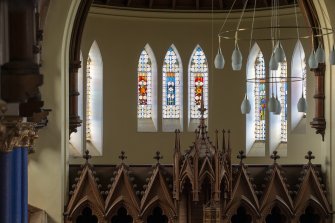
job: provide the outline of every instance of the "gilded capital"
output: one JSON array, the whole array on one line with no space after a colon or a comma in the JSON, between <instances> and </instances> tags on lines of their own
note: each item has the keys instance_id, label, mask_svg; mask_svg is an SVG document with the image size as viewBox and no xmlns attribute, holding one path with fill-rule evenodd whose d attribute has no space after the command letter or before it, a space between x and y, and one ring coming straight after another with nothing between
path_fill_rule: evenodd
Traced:
<instances>
[{"instance_id":1,"label":"gilded capital","mask_svg":"<svg viewBox=\"0 0 335 223\"><path fill-rule=\"evenodd\" d=\"M3 120L0 124L0 152L7 152L11 151L16 148L21 147L25 147L29 149L30 150L32 150L34 142L35 139L38 138L36 126L36 123L26 122L22 122L21 120L9 121Z\"/></svg>"}]
</instances>

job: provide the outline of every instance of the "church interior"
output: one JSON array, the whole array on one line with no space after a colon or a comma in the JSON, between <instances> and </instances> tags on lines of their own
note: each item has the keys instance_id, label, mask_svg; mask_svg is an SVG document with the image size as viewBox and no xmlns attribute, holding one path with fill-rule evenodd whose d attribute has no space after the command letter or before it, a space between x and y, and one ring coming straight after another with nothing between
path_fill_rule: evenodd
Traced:
<instances>
[{"instance_id":1,"label":"church interior","mask_svg":"<svg viewBox=\"0 0 335 223\"><path fill-rule=\"evenodd\" d=\"M332 151L335 147L335 90L335 50L334 46L335 2L331 0L59 0L2 0L0 4L0 88L1 92L0 107L0 223L154 223L207 223L216 222L249 223L253 222L280 223L291 222L326 223L335 221L333 206L335 199L335 155Z\"/></svg>"}]
</instances>

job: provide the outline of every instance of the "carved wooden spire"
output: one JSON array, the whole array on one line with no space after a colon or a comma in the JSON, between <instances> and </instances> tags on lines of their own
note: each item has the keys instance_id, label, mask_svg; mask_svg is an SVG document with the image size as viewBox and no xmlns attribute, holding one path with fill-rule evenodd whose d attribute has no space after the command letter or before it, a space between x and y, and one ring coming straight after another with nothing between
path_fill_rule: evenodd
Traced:
<instances>
[{"instance_id":1,"label":"carved wooden spire","mask_svg":"<svg viewBox=\"0 0 335 223\"><path fill-rule=\"evenodd\" d=\"M311 160L316 158L314 157L316 156L312 155L312 152L310 151L309 150L306 156L305 154L305 159L309 159L307 160L309 161L308 164L311 164Z\"/></svg>"},{"instance_id":2,"label":"carved wooden spire","mask_svg":"<svg viewBox=\"0 0 335 223\"><path fill-rule=\"evenodd\" d=\"M274 160L274 162L275 164L277 160L281 158L280 157L277 153L279 153L277 151L273 151L273 154L269 157Z\"/></svg>"},{"instance_id":3,"label":"carved wooden spire","mask_svg":"<svg viewBox=\"0 0 335 223\"><path fill-rule=\"evenodd\" d=\"M156 153L154 157L152 158L154 159L158 162L156 163L159 164L161 159L163 159L163 156L160 155L160 151L156 151Z\"/></svg>"},{"instance_id":4,"label":"carved wooden spire","mask_svg":"<svg viewBox=\"0 0 335 223\"><path fill-rule=\"evenodd\" d=\"M122 150L118 158L120 159L122 164L123 164L125 159L127 159L127 156L125 156L125 152L123 151Z\"/></svg>"},{"instance_id":5,"label":"carved wooden spire","mask_svg":"<svg viewBox=\"0 0 335 223\"><path fill-rule=\"evenodd\" d=\"M91 160L91 155L89 154L89 150L85 150L85 154L83 156L84 160L85 158L85 162L87 165L90 158Z\"/></svg>"},{"instance_id":6,"label":"carved wooden spire","mask_svg":"<svg viewBox=\"0 0 335 223\"><path fill-rule=\"evenodd\" d=\"M240 150L238 155L237 156L238 159L240 159L240 162L241 166L243 163L243 159L247 158L246 157L246 155L245 155L243 150Z\"/></svg>"}]
</instances>

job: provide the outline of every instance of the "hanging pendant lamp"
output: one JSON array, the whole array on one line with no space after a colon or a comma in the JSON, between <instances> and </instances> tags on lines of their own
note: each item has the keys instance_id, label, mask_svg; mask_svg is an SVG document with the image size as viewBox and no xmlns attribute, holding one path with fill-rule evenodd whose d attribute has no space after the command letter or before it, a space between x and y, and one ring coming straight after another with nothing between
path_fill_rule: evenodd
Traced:
<instances>
[{"instance_id":1,"label":"hanging pendant lamp","mask_svg":"<svg viewBox=\"0 0 335 223\"><path fill-rule=\"evenodd\" d=\"M269 66L270 70L274 71L278 69L278 63L275 56L275 53L272 53L269 63Z\"/></svg>"},{"instance_id":2,"label":"hanging pendant lamp","mask_svg":"<svg viewBox=\"0 0 335 223\"><path fill-rule=\"evenodd\" d=\"M275 51L275 56L277 63L281 63L285 62L286 58L286 56L284 50L280 41L279 40Z\"/></svg>"},{"instance_id":3,"label":"hanging pendant lamp","mask_svg":"<svg viewBox=\"0 0 335 223\"><path fill-rule=\"evenodd\" d=\"M317 49L315 54L315 58L318 63L324 63L325 61L325 52L321 44L320 43Z\"/></svg>"},{"instance_id":4,"label":"hanging pendant lamp","mask_svg":"<svg viewBox=\"0 0 335 223\"><path fill-rule=\"evenodd\" d=\"M303 93L302 95L298 102L297 106L298 112L302 112L306 113L307 111L307 105L306 98L305 100Z\"/></svg>"},{"instance_id":5,"label":"hanging pendant lamp","mask_svg":"<svg viewBox=\"0 0 335 223\"><path fill-rule=\"evenodd\" d=\"M241 104L241 113L243 114L247 114L249 113L251 109L251 105L249 100L248 99L247 94L245 94L245 96Z\"/></svg>"},{"instance_id":6,"label":"hanging pendant lamp","mask_svg":"<svg viewBox=\"0 0 335 223\"><path fill-rule=\"evenodd\" d=\"M225 62L221 49L221 47L219 47L218 50L217 54L215 58L214 64L216 69L222 69L224 68Z\"/></svg>"},{"instance_id":7,"label":"hanging pendant lamp","mask_svg":"<svg viewBox=\"0 0 335 223\"><path fill-rule=\"evenodd\" d=\"M309 67L312 69L316 69L318 67L318 63L315 57L315 51L313 50L310 55L308 61Z\"/></svg>"},{"instance_id":8,"label":"hanging pendant lamp","mask_svg":"<svg viewBox=\"0 0 335 223\"><path fill-rule=\"evenodd\" d=\"M242 54L237 43L236 42L235 48L232 55L232 68L234 71L238 71L241 70L242 64Z\"/></svg>"}]
</instances>

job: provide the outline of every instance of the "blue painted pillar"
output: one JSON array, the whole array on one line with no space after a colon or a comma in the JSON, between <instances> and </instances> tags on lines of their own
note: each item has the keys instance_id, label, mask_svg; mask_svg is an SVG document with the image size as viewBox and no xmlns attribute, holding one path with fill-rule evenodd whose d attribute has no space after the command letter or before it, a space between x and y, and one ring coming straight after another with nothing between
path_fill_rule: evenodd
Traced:
<instances>
[{"instance_id":1,"label":"blue painted pillar","mask_svg":"<svg viewBox=\"0 0 335 223\"><path fill-rule=\"evenodd\" d=\"M28 182L27 172L28 166L28 148L15 148L11 151L7 152L0 152L0 223L28 223L28 192L27 188Z\"/></svg>"}]
</instances>

